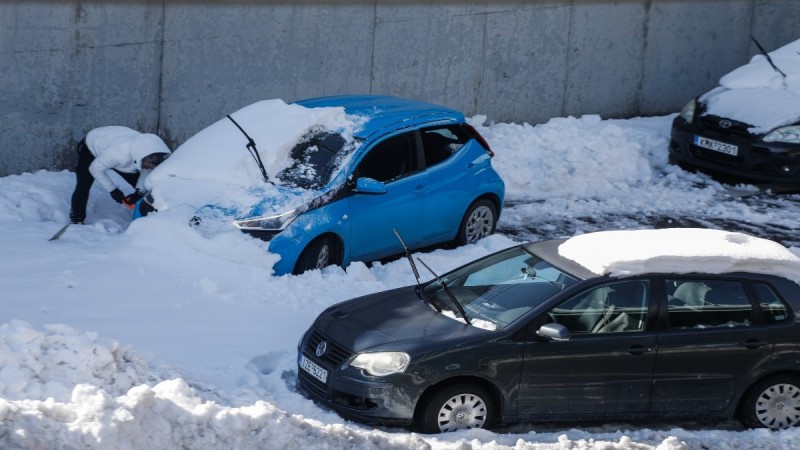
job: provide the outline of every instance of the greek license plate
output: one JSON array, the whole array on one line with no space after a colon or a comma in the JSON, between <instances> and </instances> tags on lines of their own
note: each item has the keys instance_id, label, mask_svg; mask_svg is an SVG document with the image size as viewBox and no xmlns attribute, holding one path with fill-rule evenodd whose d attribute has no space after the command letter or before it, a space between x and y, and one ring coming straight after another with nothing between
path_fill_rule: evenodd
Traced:
<instances>
[{"instance_id":1,"label":"greek license plate","mask_svg":"<svg viewBox=\"0 0 800 450\"><path fill-rule=\"evenodd\" d=\"M738 156L738 147L735 145L729 144L706 138L699 136L694 136L694 144L700 147L710 150L733 156Z\"/></svg>"},{"instance_id":2,"label":"greek license plate","mask_svg":"<svg viewBox=\"0 0 800 450\"><path fill-rule=\"evenodd\" d=\"M328 371L310 360L303 355L302 354L299 363L300 368L302 369L323 383L326 383Z\"/></svg>"}]
</instances>

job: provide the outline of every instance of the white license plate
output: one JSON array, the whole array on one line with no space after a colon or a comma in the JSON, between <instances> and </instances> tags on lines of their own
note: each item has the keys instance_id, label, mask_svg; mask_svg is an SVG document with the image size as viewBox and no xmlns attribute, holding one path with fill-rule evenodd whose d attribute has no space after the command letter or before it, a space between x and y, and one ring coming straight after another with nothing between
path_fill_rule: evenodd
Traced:
<instances>
[{"instance_id":1,"label":"white license plate","mask_svg":"<svg viewBox=\"0 0 800 450\"><path fill-rule=\"evenodd\" d=\"M699 136L694 136L694 144L700 147L733 156L738 156L738 146L706 138Z\"/></svg>"},{"instance_id":2,"label":"white license plate","mask_svg":"<svg viewBox=\"0 0 800 450\"><path fill-rule=\"evenodd\" d=\"M310 360L303 355L301 355L299 363L299 367L320 381L326 383L328 371Z\"/></svg>"}]
</instances>

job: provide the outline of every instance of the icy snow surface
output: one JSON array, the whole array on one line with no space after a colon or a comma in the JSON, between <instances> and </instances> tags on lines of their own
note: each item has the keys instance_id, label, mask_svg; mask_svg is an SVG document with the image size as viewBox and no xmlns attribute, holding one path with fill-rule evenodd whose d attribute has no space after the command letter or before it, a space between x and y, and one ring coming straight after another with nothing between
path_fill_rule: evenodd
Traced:
<instances>
[{"instance_id":1,"label":"icy snow surface","mask_svg":"<svg viewBox=\"0 0 800 450\"><path fill-rule=\"evenodd\" d=\"M356 424L318 407L295 392L296 346L301 335L323 308L349 298L415 282L406 260L313 271L299 276L270 276L275 256L268 253L266 244L229 228L206 234L188 226L183 213L162 212L131 223L128 210L112 202L97 185L91 193L87 225L69 227L59 241L47 241L68 219L69 199L75 181L72 172L42 171L0 178L0 284L3 290L0 326L0 448L195 449L243 448L428 449L723 449L800 448L800 431L743 430L735 421L552 424L521 424L492 431L475 430L432 436ZM592 231L688 224L719 227L763 237L761 233L786 230L784 242L797 255L795 229L800 220L800 198L760 193L752 186L725 187L701 175L688 173L665 163L671 116L615 121L586 116L554 119L543 125L492 123L482 116L471 120L497 152L493 162L506 181L508 203L500 221L500 233L470 246L427 253L420 256L439 273L524 240L579 235Z\"/></svg>"}]
</instances>

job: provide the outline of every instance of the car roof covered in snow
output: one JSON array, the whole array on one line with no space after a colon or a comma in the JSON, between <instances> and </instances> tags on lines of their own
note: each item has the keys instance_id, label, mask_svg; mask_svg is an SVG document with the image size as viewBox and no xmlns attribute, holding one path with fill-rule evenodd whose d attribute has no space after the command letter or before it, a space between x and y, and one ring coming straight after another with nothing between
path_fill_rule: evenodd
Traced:
<instances>
[{"instance_id":1,"label":"car roof covered in snow","mask_svg":"<svg viewBox=\"0 0 800 450\"><path fill-rule=\"evenodd\" d=\"M569 260L595 275L626 276L650 273L692 273L715 274L745 272L780 276L800 284L800 258L779 243L737 232L697 228L668 228L670 229L604 231L579 235L558 243L557 252L560 257ZM582 277L585 273L573 273Z\"/></svg>"},{"instance_id":2,"label":"car roof covered in snow","mask_svg":"<svg viewBox=\"0 0 800 450\"><path fill-rule=\"evenodd\" d=\"M375 134L384 134L380 132L427 124L464 123L465 119L463 114L453 109L443 106L410 99L406 99L390 96L368 95L340 95L302 100L295 103L308 108L331 107L343 107L346 114L360 116L367 120L355 135L366 140Z\"/></svg>"}]
</instances>

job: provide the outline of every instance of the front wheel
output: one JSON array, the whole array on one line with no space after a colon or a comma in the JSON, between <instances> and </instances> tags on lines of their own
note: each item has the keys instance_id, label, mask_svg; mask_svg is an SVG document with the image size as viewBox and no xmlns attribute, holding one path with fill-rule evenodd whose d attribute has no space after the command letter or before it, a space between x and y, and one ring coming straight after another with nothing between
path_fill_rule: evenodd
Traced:
<instances>
[{"instance_id":1,"label":"front wheel","mask_svg":"<svg viewBox=\"0 0 800 450\"><path fill-rule=\"evenodd\" d=\"M459 384L439 390L422 405L418 426L423 433L439 433L474 428L488 428L492 426L495 420L495 413L492 397L486 390L479 386L471 384Z\"/></svg>"},{"instance_id":2,"label":"front wheel","mask_svg":"<svg viewBox=\"0 0 800 450\"><path fill-rule=\"evenodd\" d=\"M461 222L456 240L457 245L471 244L494 233L497 221L497 210L494 203L486 199L480 199L471 204Z\"/></svg>"},{"instance_id":3,"label":"front wheel","mask_svg":"<svg viewBox=\"0 0 800 450\"><path fill-rule=\"evenodd\" d=\"M308 270L321 269L330 265L340 264L338 254L338 247L330 237L321 237L311 242L303 251L297 261L293 274L298 275Z\"/></svg>"},{"instance_id":4,"label":"front wheel","mask_svg":"<svg viewBox=\"0 0 800 450\"><path fill-rule=\"evenodd\" d=\"M789 375L778 375L760 381L751 387L742 399L738 413L739 420L747 427L756 428L785 429L797 425L800 420L800 377Z\"/></svg>"}]
</instances>

